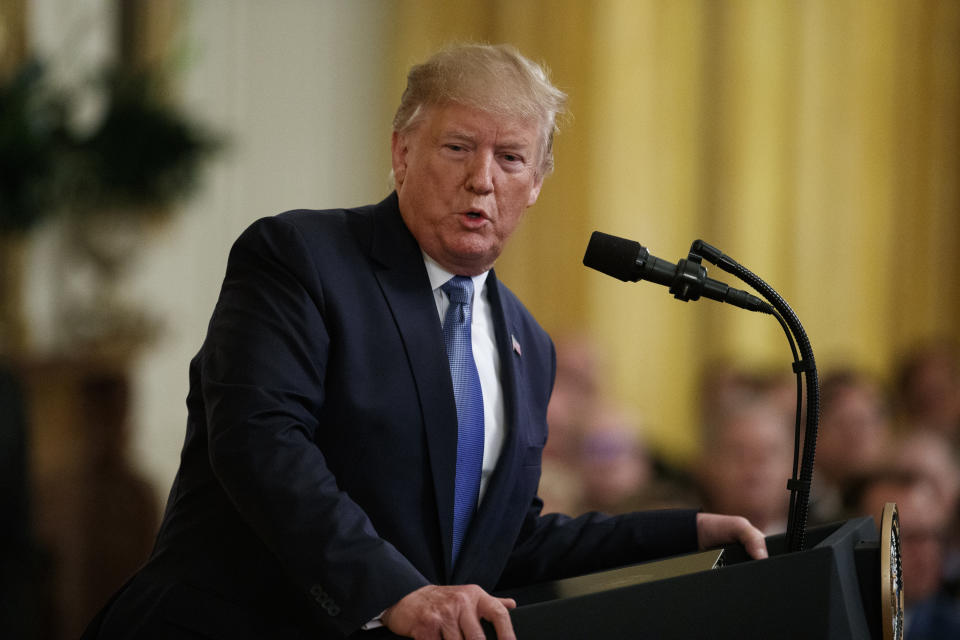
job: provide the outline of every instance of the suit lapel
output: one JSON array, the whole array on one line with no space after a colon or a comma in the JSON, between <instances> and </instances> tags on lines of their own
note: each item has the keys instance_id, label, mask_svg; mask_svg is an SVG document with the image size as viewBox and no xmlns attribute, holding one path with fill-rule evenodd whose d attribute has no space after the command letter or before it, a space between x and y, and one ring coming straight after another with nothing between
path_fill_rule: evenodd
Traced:
<instances>
[{"instance_id":1,"label":"suit lapel","mask_svg":"<svg viewBox=\"0 0 960 640\"><path fill-rule=\"evenodd\" d=\"M374 272L403 340L422 413L439 519L438 524L442 540L445 575L449 578L451 573L450 561L451 553L457 431L456 409L438 314L419 246L402 221L394 194L374 210L371 256L380 264Z\"/></svg>"}]
</instances>

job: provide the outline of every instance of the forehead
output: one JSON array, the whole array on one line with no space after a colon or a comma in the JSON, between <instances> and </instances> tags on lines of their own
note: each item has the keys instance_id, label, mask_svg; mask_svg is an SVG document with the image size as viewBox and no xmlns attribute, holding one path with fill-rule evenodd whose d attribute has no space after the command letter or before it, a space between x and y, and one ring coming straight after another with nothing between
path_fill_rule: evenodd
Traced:
<instances>
[{"instance_id":1,"label":"forehead","mask_svg":"<svg viewBox=\"0 0 960 640\"><path fill-rule=\"evenodd\" d=\"M739 448L775 444L789 445L791 441L791 434L784 424L779 414L773 409L756 409L752 411L747 411L739 415L731 416L721 425L715 438L719 446L732 446Z\"/></svg>"},{"instance_id":2,"label":"forehead","mask_svg":"<svg viewBox=\"0 0 960 640\"><path fill-rule=\"evenodd\" d=\"M480 141L492 141L497 143L531 147L537 144L539 128L535 121L491 112L456 103L448 103L425 108L423 128L433 137L446 136L461 136Z\"/></svg>"}]
</instances>

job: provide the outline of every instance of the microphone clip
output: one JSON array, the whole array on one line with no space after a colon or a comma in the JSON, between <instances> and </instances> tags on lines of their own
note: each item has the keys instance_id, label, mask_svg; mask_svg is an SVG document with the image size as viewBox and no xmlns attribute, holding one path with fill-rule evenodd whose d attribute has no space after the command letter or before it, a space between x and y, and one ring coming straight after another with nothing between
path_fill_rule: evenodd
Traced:
<instances>
[{"instance_id":1,"label":"microphone clip","mask_svg":"<svg viewBox=\"0 0 960 640\"><path fill-rule=\"evenodd\" d=\"M700 262L700 257L691 253L688 259L682 259L678 262L673 281L670 286L669 291L677 299L683 301L695 301L699 299L702 293L707 276L707 272Z\"/></svg>"}]
</instances>

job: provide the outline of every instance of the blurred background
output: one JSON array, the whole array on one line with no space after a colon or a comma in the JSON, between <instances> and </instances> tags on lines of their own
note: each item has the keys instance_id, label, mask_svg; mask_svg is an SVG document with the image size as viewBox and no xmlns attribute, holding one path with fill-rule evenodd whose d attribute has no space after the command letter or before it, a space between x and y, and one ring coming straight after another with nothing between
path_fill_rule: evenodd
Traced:
<instances>
[{"instance_id":1,"label":"blurred background","mask_svg":"<svg viewBox=\"0 0 960 640\"><path fill-rule=\"evenodd\" d=\"M915 602L938 602L960 572L954 529L959 488L956 455L960 416L960 263L954 251L960 236L960 3L955 0L694 0L508 1L0 0L0 423L3 529L2 622L19 637L72 638L149 551L184 436L188 362L203 340L233 239L253 220L288 209L354 206L378 201L388 193L390 123L410 66L451 40L510 42L551 69L553 81L570 95L570 112L556 141L556 169L496 269L557 340L559 368L543 482L547 510L619 509L692 504L749 516L770 532L782 531L795 402L790 350L775 320L708 301L680 304L659 286L625 284L582 267L583 252L593 229L639 241L659 257L677 261L702 237L772 284L794 308L809 334L825 388L813 511L821 521L861 513L876 515L870 491L902 496L903 512L941 514L916 533L919 566L934 566Z\"/></svg>"}]
</instances>

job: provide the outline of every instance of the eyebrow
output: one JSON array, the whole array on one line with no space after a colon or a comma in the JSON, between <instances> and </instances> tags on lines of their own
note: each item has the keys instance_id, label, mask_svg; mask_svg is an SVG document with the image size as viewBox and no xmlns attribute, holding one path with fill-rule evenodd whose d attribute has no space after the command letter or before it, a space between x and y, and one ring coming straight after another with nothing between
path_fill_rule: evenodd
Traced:
<instances>
[{"instance_id":1,"label":"eyebrow","mask_svg":"<svg viewBox=\"0 0 960 640\"><path fill-rule=\"evenodd\" d=\"M439 133L438 138L446 139L450 138L472 142L476 140L476 136L465 132L461 130L444 130Z\"/></svg>"},{"instance_id":2,"label":"eyebrow","mask_svg":"<svg viewBox=\"0 0 960 640\"><path fill-rule=\"evenodd\" d=\"M499 150L522 150L535 147L536 143L527 141L520 137L509 137L504 140L497 143L494 147ZM465 141L475 143L478 136L459 129L451 129L441 131L436 138L441 139L452 139Z\"/></svg>"}]
</instances>

